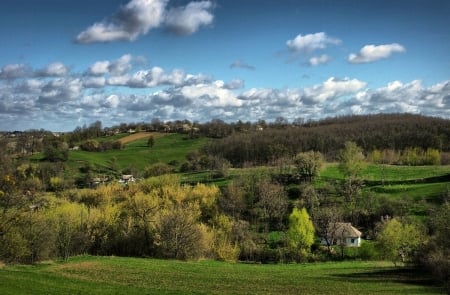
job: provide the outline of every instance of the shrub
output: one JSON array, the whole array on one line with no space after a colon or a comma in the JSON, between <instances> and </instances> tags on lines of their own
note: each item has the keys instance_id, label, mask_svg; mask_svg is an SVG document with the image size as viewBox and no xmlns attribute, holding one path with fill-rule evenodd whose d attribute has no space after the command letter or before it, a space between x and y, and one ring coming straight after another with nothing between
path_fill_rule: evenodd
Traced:
<instances>
[{"instance_id":1,"label":"shrub","mask_svg":"<svg viewBox=\"0 0 450 295\"><path fill-rule=\"evenodd\" d=\"M166 174L169 174L173 172L173 168L170 166L164 163L157 163L146 167L144 172L144 176L145 178L158 176Z\"/></svg>"}]
</instances>

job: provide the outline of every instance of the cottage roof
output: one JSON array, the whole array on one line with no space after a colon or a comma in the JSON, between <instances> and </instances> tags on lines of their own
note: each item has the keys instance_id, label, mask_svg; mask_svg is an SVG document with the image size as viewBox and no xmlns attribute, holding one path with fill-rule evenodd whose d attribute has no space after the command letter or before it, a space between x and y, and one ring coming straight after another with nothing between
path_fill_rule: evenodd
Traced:
<instances>
[{"instance_id":1,"label":"cottage roof","mask_svg":"<svg viewBox=\"0 0 450 295\"><path fill-rule=\"evenodd\" d=\"M129 180L134 178L133 175L122 175L122 180Z\"/></svg>"},{"instance_id":2,"label":"cottage roof","mask_svg":"<svg viewBox=\"0 0 450 295\"><path fill-rule=\"evenodd\" d=\"M362 233L357 229L350 224L352 223L337 222L335 223L330 223L328 229L328 234L337 237L353 238L357 238L361 237Z\"/></svg>"}]
</instances>

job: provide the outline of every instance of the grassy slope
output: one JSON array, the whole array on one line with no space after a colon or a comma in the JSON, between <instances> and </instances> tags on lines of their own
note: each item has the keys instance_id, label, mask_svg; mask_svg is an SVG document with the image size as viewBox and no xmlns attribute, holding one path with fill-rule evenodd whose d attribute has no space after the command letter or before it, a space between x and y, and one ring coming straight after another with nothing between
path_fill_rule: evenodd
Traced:
<instances>
[{"instance_id":1,"label":"grassy slope","mask_svg":"<svg viewBox=\"0 0 450 295\"><path fill-rule=\"evenodd\" d=\"M112 257L94 257L85 256L71 258L69 263L44 264L35 266L10 266L0 270L0 294L9 294L286 294L435 294L444 291L438 288L430 286L430 279L420 274L416 274L404 269L394 269L390 264L379 262L342 262L307 264L256 265L252 264L231 264L211 261L189 262L148 259Z\"/></svg>"},{"instance_id":2,"label":"grassy slope","mask_svg":"<svg viewBox=\"0 0 450 295\"><path fill-rule=\"evenodd\" d=\"M395 198L406 196L417 201L423 199L432 200L446 193L450 186L450 166L399 166L389 165L385 166L369 164L361 174L366 183L365 190L376 194L389 196ZM343 179L343 175L340 172L337 164L327 164L325 168L321 173L321 179L319 179L319 185L322 180L339 179ZM381 182L384 178L384 184Z\"/></svg>"},{"instance_id":3,"label":"grassy slope","mask_svg":"<svg viewBox=\"0 0 450 295\"><path fill-rule=\"evenodd\" d=\"M144 167L150 164L160 162L168 163L173 160L184 162L186 154L203 146L207 139L205 138L190 140L182 139L186 136L179 134L169 134L165 136L155 136L155 144L151 148L147 146L147 137L128 143L123 150L113 150L102 152L70 151L70 167L76 168L84 163L88 162L106 169L111 168L111 160L116 157L116 164L120 170L125 168L132 167L142 171Z\"/></svg>"}]
</instances>

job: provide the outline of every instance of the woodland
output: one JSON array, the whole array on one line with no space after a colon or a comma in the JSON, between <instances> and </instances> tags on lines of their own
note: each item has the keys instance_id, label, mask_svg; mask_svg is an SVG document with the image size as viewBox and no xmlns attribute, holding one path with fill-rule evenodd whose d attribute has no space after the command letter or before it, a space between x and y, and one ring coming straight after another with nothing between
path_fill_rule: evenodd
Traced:
<instances>
[{"instance_id":1,"label":"woodland","mask_svg":"<svg viewBox=\"0 0 450 295\"><path fill-rule=\"evenodd\" d=\"M299 263L336 260L387 260L398 266L416 266L425 268L448 287L450 268L450 119L408 114L380 114L376 115L335 117L317 121L307 121L299 118L291 122L281 117L271 122L239 122L228 123L218 119L203 123L185 120L166 122L155 119L148 123L124 123L117 126L103 127L100 121L64 133L36 130L0 132L0 261L7 264L24 263L32 264L52 259L64 261L79 254L177 259L185 260L213 259L231 262L266 263ZM348 222L361 231L363 240L360 247L351 248L336 242L340 237L329 235L330 224ZM133 175L134 181L124 181L123 175ZM130 140L130 134L142 134Z\"/></svg>"}]
</instances>

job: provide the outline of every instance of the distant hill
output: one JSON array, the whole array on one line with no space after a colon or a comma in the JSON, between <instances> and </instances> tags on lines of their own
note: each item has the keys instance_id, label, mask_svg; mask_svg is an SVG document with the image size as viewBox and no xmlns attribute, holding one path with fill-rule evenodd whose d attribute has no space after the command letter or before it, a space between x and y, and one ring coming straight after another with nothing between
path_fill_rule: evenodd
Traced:
<instances>
[{"instance_id":1,"label":"distant hill","mask_svg":"<svg viewBox=\"0 0 450 295\"><path fill-rule=\"evenodd\" d=\"M426 149L431 148L446 152L450 152L450 120L447 119L408 114L377 114L379 115L347 116L326 119L315 122L307 122L300 125L292 125L282 126L270 125L263 130L243 133L235 133L211 144L207 149L210 154L221 155L236 165L242 165L246 162L261 164L286 156L292 156L299 152L312 150L319 151L326 155L328 159L334 159L346 141L354 141L367 152L377 149L381 150L385 149L400 150L411 147Z\"/></svg>"}]
</instances>

